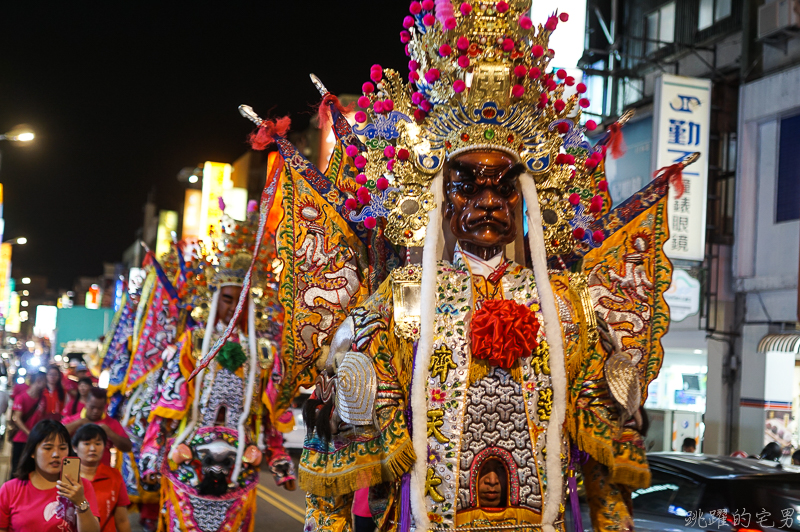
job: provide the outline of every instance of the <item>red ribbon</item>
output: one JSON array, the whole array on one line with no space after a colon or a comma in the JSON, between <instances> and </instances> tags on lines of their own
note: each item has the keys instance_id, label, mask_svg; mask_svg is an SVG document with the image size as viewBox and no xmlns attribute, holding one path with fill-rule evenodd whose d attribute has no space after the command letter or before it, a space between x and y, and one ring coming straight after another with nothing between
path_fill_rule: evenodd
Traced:
<instances>
[{"instance_id":1,"label":"red ribbon","mask_svg":"<svg viewBox=\"0 0 800 532\"><path fill-rule=\"evenodd\" d=\"M486 300L473 317L471 327L472 355L478 359L485 360L491 364L507 369L511 367L518 358L530 356L538 345L536 339L540 325L534 313L526 306L510 300Z\"/></svg>"}]
</instances>

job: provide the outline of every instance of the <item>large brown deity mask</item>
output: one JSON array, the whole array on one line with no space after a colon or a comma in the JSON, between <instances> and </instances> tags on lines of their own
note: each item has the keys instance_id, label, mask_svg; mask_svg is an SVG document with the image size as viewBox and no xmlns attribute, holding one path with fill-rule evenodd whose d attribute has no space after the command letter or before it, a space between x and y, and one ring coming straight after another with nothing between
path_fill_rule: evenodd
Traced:
<instances>
[{"instance_id":1,"label":"large brown deity mask","mask_svg":"<svg viewBox=\"0 0 800 532\"><path fill-rule=\"evenodd\" d=\"M507 153L495 150L475 150L458 155L445 163L443 171L445 183L446 205L444 215L449 221L452 232L465 250L487 258L501 251L503 246L514 241L517 231L514 213L520 198L517 188L518 177L524 170L524 165L515 162Z\"/></svg>"}]
</instances>

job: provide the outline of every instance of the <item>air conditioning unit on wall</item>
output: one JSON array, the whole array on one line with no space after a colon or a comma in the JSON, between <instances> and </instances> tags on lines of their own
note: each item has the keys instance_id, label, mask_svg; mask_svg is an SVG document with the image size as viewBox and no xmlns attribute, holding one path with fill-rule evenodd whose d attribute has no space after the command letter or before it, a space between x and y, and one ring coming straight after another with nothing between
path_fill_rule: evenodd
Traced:
<instances>
[{"instance_id":1,"label":"air conditioning unit on wall","mask_svg":"<svg viewBox=\"0 0 800 532\"><path fill-rule=\"evenodd\" d=\"M800 30L800 2L797 0L775 0L759 7L758 16L758 36L759 40L769 40L790 38L798 34Z\"/></svg>"}]
</instances>

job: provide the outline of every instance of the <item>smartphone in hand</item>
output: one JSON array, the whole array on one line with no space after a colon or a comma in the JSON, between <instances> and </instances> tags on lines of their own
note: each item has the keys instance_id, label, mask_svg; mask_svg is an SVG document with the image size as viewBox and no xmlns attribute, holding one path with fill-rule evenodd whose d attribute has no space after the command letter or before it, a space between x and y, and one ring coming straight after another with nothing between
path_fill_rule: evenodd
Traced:
<instances>
[{"instance_id":1,"label":"smartphone in hand","mask_svg":"<svg viewBox=\"0 0 800 532\"><path fill-rule=\"evenodd\" d=\"M80 470L81 460L77 457L65 457L63 462L60 480L64 482L67 477L71 478L75 482L80 482Z\"/></svg>"}]
</instances>

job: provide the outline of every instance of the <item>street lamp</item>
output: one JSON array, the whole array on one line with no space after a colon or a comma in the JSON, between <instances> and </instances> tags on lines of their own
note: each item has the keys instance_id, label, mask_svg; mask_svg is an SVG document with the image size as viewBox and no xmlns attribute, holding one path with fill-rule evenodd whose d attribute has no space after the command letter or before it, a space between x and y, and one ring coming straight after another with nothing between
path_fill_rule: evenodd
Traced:
<instances>
[{"instance_id":1,"label":"street lamp","mask_svg":"<svg viewBox=\"0 0 800 532\"><path fill-rule=\"evenodd\" d=\"M8 132L4 134L0 135L0 140L5 140L15 142L29 142L35 139L35 135L27 126L21 125L14 128Z\"/></svg>"},{"instance_id":2,"label":"street lamp","mask_svg":"<svg viewBox=\"0 0 800 532\"><path fill-rule=\"evenodd\" d=\"M13 245L17 244L19 245L23 245L27 243L27 238L25 237L20 237L16 238L13 238L2 243L5 244L9 244Z\"/></svg>"}]
</instances>

